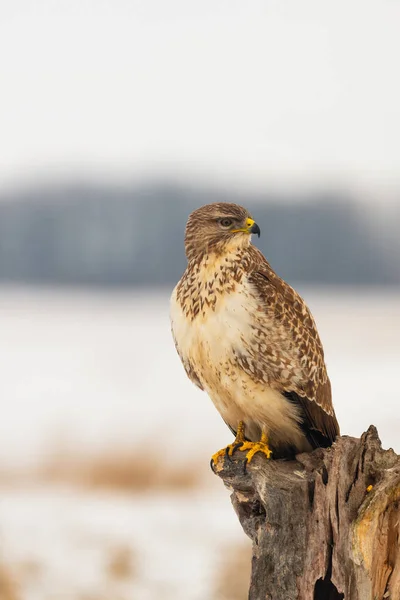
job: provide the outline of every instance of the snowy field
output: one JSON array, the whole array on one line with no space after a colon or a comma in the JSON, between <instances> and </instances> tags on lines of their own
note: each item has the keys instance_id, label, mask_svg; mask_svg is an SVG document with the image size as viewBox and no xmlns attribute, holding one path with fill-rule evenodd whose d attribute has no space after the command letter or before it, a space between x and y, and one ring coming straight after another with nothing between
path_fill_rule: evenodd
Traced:
<instances>
[{"instance_id":1,"label":"snowy field","mask_svg":"<svg viewBox=\"0 0 400 600\"><path fill-rule=\"evenodd\" d=\"M207 397L188 381L174 349L168 322L168 293L99 292L4 289L0 291L0 388L2 407L0 431L0 597L9 600L154 600L161 598L179 600L222 600L224 595L217 591L219 576L229 558L226 548L246 542L229 502L229 494L208 469L209 456L231 440L231 435ZM400 361L400 291L381 294L374 290L304 289L299 290L312 309L322 337L333 388L334 402L342 433L358 436L373 422L377 426L384 446L399 451L400 407L397 377ZM57 470L57 462L88 465L102 456L130 456L139 464L153 461L167 471L191 469L187 482L168 489L168 475L161 485L133 485L119 489L83 486L67 476L66 481L34 479L44 464Z\"/></svg>"}]
</instances>

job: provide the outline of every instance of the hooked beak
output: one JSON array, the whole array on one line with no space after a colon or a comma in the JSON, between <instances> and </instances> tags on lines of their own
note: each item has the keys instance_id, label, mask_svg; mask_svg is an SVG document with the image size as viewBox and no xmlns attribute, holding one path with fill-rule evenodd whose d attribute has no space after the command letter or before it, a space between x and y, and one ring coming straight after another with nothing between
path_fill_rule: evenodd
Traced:
<instances>
[{"instance_id":1,"label":"hooked beak","mask_svg":"<svg viewBox=\"0 0 400 600\"><path fill-rule=\"evenodd\" d=\"M239 232L244 232L250 234L257 234L259 238L260 236L260 229L253 219L249 218L247 219L246 220L246 226L242 228L238 229L230 230L234 233Z\"/></svg>"},{"instance_id":2,"label":"hooked beak","mask_svg":"<svg viewBox=\"0 0 400 600\"><path fill-rule=\"evenodd\" d=\"M260 237L260 233L261 233L259 226L254 222L253 223L249 231L250 231L251 234L257 234L258 237Z\"/></svg>"},{"instance_id":3,"label":"hooked beak","mask_svg":"<svg viewBox=\"0 0 400 600\"><path fill-rule=\"evenodd\" d=\"M250 219L246 219L246 227L242 227L241 229L231 229L232 234L233 233L238 233L239 231L243 231L243 233L255 233L260 237L261 230L257 224L254 220L249 218Z\"/></svg>"},{"instance_id":4,"label":"hooked beak","mask_svg":"<svg viewBox=\"0 0 400 600\"><path fill-rule=\"evenodd\" d=\"M251 234L257 234L259 238L261 232L259 226L257 225L253 219L249 218L246 221L246 231Z\"/></svg>"}]
</instances>

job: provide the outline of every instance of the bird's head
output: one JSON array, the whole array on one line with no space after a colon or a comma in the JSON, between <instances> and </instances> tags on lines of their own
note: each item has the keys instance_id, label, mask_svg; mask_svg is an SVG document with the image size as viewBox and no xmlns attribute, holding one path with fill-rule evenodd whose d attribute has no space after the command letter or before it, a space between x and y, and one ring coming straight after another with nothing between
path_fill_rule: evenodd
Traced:
<instances>
[{"instance_id":1,"label":"bird's head","mask_svg":"<svg viewBox=\"0 0 400 600\"><path fill-rule=\"evenodd\" d=\"M250 245L251 234L260 235L260 229L247 210L238 205L230 203L214 203L205 205L191 213L187 223L185 235L185 249L188 261L204 253L211 251L221 253L231 248Z\"/></svg>"}]
</instances>

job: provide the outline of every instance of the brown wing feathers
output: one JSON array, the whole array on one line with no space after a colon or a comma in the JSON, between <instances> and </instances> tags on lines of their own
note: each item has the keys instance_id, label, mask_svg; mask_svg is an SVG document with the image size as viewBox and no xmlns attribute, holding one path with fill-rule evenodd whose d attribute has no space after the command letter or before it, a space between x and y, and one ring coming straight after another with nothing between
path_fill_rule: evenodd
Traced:
<instances>
[{"instance_id":1,"label":"brown wing feathers","mask_svg":"<svg viewBox=\"0 0 400 600\"><path fill-rule=\"evenodd\" d=\"M331 445L339 434L339 427L335 415L331 416L326 413L317 403L299 395L292 391L290 392L283 392L283 395L291 402L300 408L302 419L301 427L309 442L313 448L322 447L327 447Z\"/></svg>"},{"instance_id":2,"label":"brown wing feathers","mask_svg":"<svg viewBox=\"0 0 400 600\"><path fill-rule=\"evenodd\" d=\"M325 447L330 445L340 433L338 424L333 408L331 396L331 386L326 370L322 345L311 313L302 299L292 288L276 275L262 254L256 248L252 247L251 252L253 260L252 271L249 279L256 287L267 311L273 310L276 321L283 324L288 333L292 337L294 345L300 352L302 363L304 367L304 376L301 382L294 382L281 392L298 407L303 420L302 429L313 447Z\"/></svg>"}]
</instances>

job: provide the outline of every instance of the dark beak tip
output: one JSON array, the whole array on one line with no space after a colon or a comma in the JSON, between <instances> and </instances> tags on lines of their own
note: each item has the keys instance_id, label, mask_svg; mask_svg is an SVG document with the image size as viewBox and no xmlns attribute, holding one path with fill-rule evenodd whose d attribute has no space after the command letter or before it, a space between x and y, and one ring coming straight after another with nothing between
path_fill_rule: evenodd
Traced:
<instances>
[{"instance_id":1,"label":"dark beak tip","mask_svg":"<svg viewBox=\"0 0 400 600\"><path fill-rule=\"evenodd\" d=\"M251 230L250 230L252 234L257 234L258 237L260 237L260 233L261 233L259 226L255 223L254 223L251 228Z\"/></svg>"}]
</instances>

